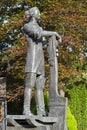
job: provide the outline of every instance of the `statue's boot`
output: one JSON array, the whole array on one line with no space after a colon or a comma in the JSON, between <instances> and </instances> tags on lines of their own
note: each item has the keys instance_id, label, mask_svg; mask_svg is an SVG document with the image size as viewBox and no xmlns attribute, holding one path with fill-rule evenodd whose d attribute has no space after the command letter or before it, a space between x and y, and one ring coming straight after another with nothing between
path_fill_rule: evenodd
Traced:
<instances>
[{"instance_id":1,"label":"statue's boot","mask_svg":"<svg viewBox=\"0 0 87 130\"><path fill-rule=\"evenodd\" d=\"M41 76L39 77L38 77L36 81L36 85L35 90L36 88L35 93L35 97L37 110L37 115L44 116L46 115L45 111L45 107L44 98L43 91L45 80L46 79L42 76Z\"/></svg>"},{"instance_id":2,"label":"statue's boot","mask_svg":"<svg viewBox=\"0 0 87 130\"><path fill-rule=\"evenodd\" d=\"M24 108L23 113L24 115L28 115L31 116L32 114L30 108L31 99L32 89L31 88L27 88L26 86L24 94Z\"/></svg>"},{"instance_id":3,"label":"statue's boot","mask_svg":"<svg viewBox=\"0 0 87 130\"><path fill-rule=\"evenodd\" d=\"M43 90L36 90L35 93L36 104L37 110L37 115L41 116L45 116L46 115L45 110L44 99Z\"/></svg>"},{"instance_id":4,"label":"statue's boot","mask_svg":"<svg viewBox=\"0 0 87 130\"><path fill-rule=\"evenodd\" d=\"M45 81L45 79L43 75L39 75L41 76L38 76L36 80L36 83L35 90L36 88L35 92L35 96L37 111L37 115L41 116L45 116L46 115L45 111L45 107L44 98L43 92Z\"/></svg>"}]
</instances>

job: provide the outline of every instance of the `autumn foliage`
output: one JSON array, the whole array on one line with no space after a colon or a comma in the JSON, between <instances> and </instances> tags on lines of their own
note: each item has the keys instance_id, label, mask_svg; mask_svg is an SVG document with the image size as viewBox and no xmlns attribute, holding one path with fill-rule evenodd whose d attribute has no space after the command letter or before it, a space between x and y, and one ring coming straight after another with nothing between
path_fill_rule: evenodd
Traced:
<instances>
[{"instance_id":1,"label":"autumn foliage","mask_svg":"<svg viewBox=\"0 0 87 130\"><path fill-rule=\"evenodd\" d=\"M1 78L3 76L7 77L7 96L8 102L16 100L20 100L20 96L22 96L23 95L24 87L25 71L24 73L26 59L27 43L22 29L23 25L27 22L24 16L24 11L28 9L33 6L37 6L40 10L41 12L41 16L42 20L41 25L45 30L53 30L58 32L62 37L62 44L58 44L58 54L59 52L58 61L58 72L59 76L58 78L59 82L58 87L59 89L63 89L67 95L68 90L71 89L74 83L82 82L82 78L87 74L87 62L86 58L87 50L87 1L85 0L76 0L78 1L72 0L53 0L55 1L47 0L8 0L3 0L3 2L0 2L0 8L1 6L0 12L1 16L0 17L0 66L0 74ZM46 90L48 89L49 85L49 66L47 60L47 54L45 51L45 56L46 64L45 62L46 74L47 82L46 86Z\"/></svg>"}]
</instances>

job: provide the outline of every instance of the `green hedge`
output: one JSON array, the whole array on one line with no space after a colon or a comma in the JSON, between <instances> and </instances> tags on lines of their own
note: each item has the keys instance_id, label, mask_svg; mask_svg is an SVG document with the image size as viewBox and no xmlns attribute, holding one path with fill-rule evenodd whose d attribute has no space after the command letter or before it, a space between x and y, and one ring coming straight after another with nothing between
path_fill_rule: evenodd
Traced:
<instances>
[{"instance_id":1,"label":"green hedge","mask_svg":"<svg viewBox=\"0 0 87 130\"><path fill-rule=\"evenodd\" d=\"M67 122L68 130L77 130L77 122L75 118L72 114L69 107L68 106L67 115Z\"/></svg>"},{"instance_id":2,"label":"green hedge","mask_svg":"<svg viewBox=\"0 0 87 130\"><path fill-rule=\"evenodd\" d=\"M71 109L71 110L75 117L77 121L78 129L79 130L87 130L87 87L86 89L87 85L85 82L80 83L82 82L78 83L74 83L73 87L70 89L69 89L68 93L69 101L69 105Z\"/></svg>"}]
</instances>

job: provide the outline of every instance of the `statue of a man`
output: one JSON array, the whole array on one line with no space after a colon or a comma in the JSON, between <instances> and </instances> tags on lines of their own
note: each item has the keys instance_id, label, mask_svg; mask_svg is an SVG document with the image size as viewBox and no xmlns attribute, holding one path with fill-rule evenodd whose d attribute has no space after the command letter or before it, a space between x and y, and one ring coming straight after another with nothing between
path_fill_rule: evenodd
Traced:
<instances>
[{"instance_id":1,"label":"statue of a man","mask_svg":"<svg viewBox=\"0 0 87 130\"><path fill-rule=\"evenodd\" d=\"M27 55L25 71L26 73L25 87L24 94L24 109L23 114L28 115L32 115L30 108L31 100L32 89L34 86L35 90L35 97L37 110L37 114L42 116L45 115L45 109L44 100L43 91L45 84L45 77L44 66L44 62L43 47L43 37L48 36L50 36L55 35L61 42L61 38L60 36L57 32L47 31L43 30L38 24L38 20L40 19L40 12L38 8L36 7L34 7L29 10L25 12L25 16L27 17L29 22L24 25L23 29L26 36L27 41L28 45Z\"/></svg>"}]
</instances>

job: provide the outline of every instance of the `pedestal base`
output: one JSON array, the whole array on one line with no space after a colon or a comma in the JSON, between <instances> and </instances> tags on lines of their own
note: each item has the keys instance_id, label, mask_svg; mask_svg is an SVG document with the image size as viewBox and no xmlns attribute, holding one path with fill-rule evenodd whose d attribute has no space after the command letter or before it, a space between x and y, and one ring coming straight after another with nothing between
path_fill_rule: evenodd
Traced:
<instances>
[{"instance_id":1,"label":"pedestal base","mask_svg":"<svg viewBox=\"0 0 87 130\"><path fill-rule=\"evenodd\" d=\"M5 130L53 130L50 128L54 125L53 124L57 122L57 118L55 117L46 117L36 116L32 115L34 116L20 115L7 115L7 129Z\"/></svg>"},{"instance_id":2,"label":"pedestal base","mask_svg":"<svg viewBox=\"0 0 87 130\"><path fill-rule=\"evenodd\" d=\"M41 126L34 128L30 128L18 127L6 127L6 130L51 130L49 128L45 127L39 127Z\"/></svg>"},{"instance_id":3,"label":"pedestal base","mask_svg":"<svg viewBox=\"0 0 87 130\"><path fill-rule=\"evenodd\" d=\"M66 121L67 104L68 101L67 98L58 97L49 101L49 116L47 117L35 116L19 115L7 115L7 121L8 127L7 125L6 130L67 130Z\"/></svg>"},{"instance_id":4,"label":"pedestal base","mask_svg":"<svg viewBox=\"0 0 87 130\"><path fill-rule=\"evenodd\" d=\"M67 98L66 98L59 97L55 98L49 101L49 116L52 117L56 117L57 118L57 122L54 124L53 125L53 130L67 130L66 120L67 106L68 102Z\"/></svg>"}]
</instances>

